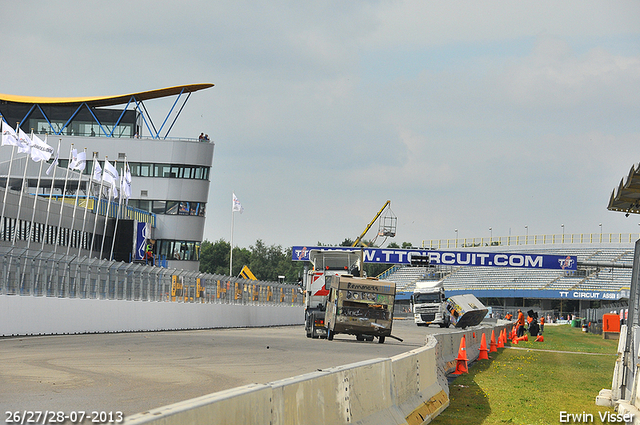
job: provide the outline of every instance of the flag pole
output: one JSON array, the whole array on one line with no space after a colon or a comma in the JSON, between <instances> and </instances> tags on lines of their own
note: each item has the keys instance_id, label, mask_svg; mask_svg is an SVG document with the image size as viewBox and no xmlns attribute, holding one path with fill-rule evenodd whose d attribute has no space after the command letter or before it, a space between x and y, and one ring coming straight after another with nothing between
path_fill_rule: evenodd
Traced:
<instances>
[{"instance_id":1,"label":"flag pole","mask_svg":"<svg viewBox=\"0 0 640 425\"><path fill-rule=\"evenodd\" d=\"M232 277L233 275L232 271L232 267L233 259L232 260L233 254L233 242L234 222L234 212L232 207L232 216L231 231L231 235L230 254L230 269L229 276Z\"/></svg>"},{"instance_id":2,"label":"flag pole","mask_svg":"<svg viewBox=\"0 0 640 425\"><path fill-rule=\"evenodd\" d=\"M47 208L47 212L45 220L45 236L49 233L48 230L48 225L50 214L50 209L52 198L53 192L56 173L57 164L61 142L61 139L59 139L56 155L53 162L50 167L53 173L53 176L51 182L50 191ZM44 237L42 243L41 250L44 250L45 242L47 237Z\"/></svg>"},{"instance_id":3,"label":"flag pole","mask_svg":"<svg viewBox=\"0 0 640 425\"><path fill-rule=\"evenodd\" d=\"M102 257L104 246L105 237L106 237L107 226L109 215L110 208L111 204L111 200L113 196L114 190L114 186L113 188L114 183L110 183L110 188L107 208L103 233L102 243L100 253L100 260ZM105 156L105 173L107 166L108 162L108 158L109 157ZM117 168L117 159L114 163L113 168ZM115 233L113 237L115 238Z\"/></svg>"},{"instance_id":4,"label":"flag pole","mask_svg":"<svg viewBox=\"0 0 640 425\"><path fill-rule=\"evenodd\" d=\"M32 230L34 225L36 208L37 204L38 197L38 193L40 188L41 175L44 161L40 161L40 167L38 176L33 205L32 216L29 228L28 236L27 241L27 250L29 249L32 236Z\"/></svg>"},{"instance_id":5,"label":"flag pole","mask_svg":"<svg viewBox=\"0 0 640 425\"><path fill-rule=\"evenodd\" d=\"M28 151L25 157L24 156L25 162L23 176L18 204L18 208L16 218L16 228L13 235L12 242L12 247L14 247L17 238L18 230L18 223L20 219L21 208L24 190L25 188L26 175L28 166L28 161L30 157L31 153L31 140L27 138ZM26 139L26 135L20 128L19 133L19 140L23 134Z\"/></svg>"},{"instance_id":6,"label":"flag pole","mask_svg":"<svg viewBox=\"0 0 640 425\"><path fill-rule=\"evenodd\" d=\"M76 214L79 197L79 193L84 169L86 166L86 146L84 149L85 165L79 172L78 181L77 183L76 194L72 216L72 219L70 229L70 240L67 244L67 250L66 254L68 257L72 243L74 228ZM74 170L78 165L80 164L74 164ZM79 236L82 237L82 235Z\"/></svg>"},{"instance_id":7,"label":"flag pole","mask_svg":"<svg viewBox=\"0 0 640 425\"><path fill-rule=\"evenodd\" d=\"M27 238L27 243L26 250L29 250L32 237L33 233L33 228L35 220L35 216L37 204L39 188L40 188L41 175L44 161L41 158L40 164L35 194L33 202L32 215ZM24 277L26 273L27 263L26 260L24 263L21 280L24 281ZM42 253L42 249L34 258L34 263L36 257ZM39 275L39 271L35 278L36 280Z\"/></svg>"},{"instance_id":8,"label":"flag pole","mask_svg":"<svg viewBox=\"0 0 640 425\"><path fill-rule=\"evenodd\" d=\"M59 140L57 148L56 155L53 162L47 170L47 176L51 170L53 172L53 176L51 181L50 192L48 201L47 206L47 211L45 221L44 229L44 233L42 241L41 251L44 251L44 248L49 232L48 226L50 214L50 210L55 179L60 147L61 143L61 138ZM41 262L39 262L37 274L39 277L40 273Z\"/></svg>"},{"instance_id":9,"label":"flag pole","mask_svg":"<svg viewBox=\"0 0 640 425\"><path fill-rule=\"evenodd\" d=\"M96 230L97 224L97 218L99 214L100 209L102 192L104 179L104 174L103 170L100 170L100 183L97 204L96 209L95 207L94 224L92 233L91 242L90 257L92 257ZM100 167L97 158L96 154L96 162L94 162L94 169L92 173L92 179L95 177L96 167Z\"/></svg>"},{"instance_id":10,"label":"flag pole","mask_svg":"<svg viewBox=\"0 0 640 425\"><path fill-rule=\"evenodd\" d=\"M2 225L2 230L3 240L5 240L5 229L6 227L4 222L5 216L5 209L7 201L7 195L9 188L9 183L12 165L14 157L15 148L16 146L12 144L12 151L8 169L4 195L3 198L3 202L2 211L0 215L0 225ZM4 118L2 118L2 126L6 125L5 124ZM9 230L9 236L11 239L11 230Z\"/></svg>"},{"instance_id":11,"label":"flag pole","mask_svg":"<svg viewBox=\"0 0 640 425\"><path fill-rule=\"evenodd\" d=\"M61 202L59 215L59 219L56 237L56 240L54 246L54 254L57 253L57 248L59 244L62 240L62 221L65 198L69 173L69 163L66 168L65 179L61 198ZM71 161L73 149L74 144L71 144L69 156Z\"/></svg>"},{"instance_id":12,"label":"flag pole","mask_svg":"<svg viewBox=\"0 0 640 425\"><path fill-rule=\"evenodd\" d=\"M86 192L85 201L85 205L83 217L82 228L80 236L80 240L78 250L78 258L81 254L82 244L83 240L87 214L88 210L89 198L91 191L92 184L93 178L93 169L92 173L89 179L88 186ZM92 164L95 163L96 157L96 152L93 152Z\"/></svg>"},{"instance_id":13,"label":"flag pole","mask_svg":"<svg viewBox=\"0 0 640 425\"><path fill-rule=\"evenodd\" d=\"M112 241L111 252L110 250L109 261L113 260L113 253L115 245L115 241L117 230L120 215L121 215L122 206L123 190L123 177L126 170L123 167L123 172L120 177L120 189L118 203L118 210L116 215L116 219L114 227L114 233ZM125 158L125 166L126 168L126 156Z\"/></svg>"},{"instance_id":14,"label":"flag pole","mask_svg":"<svg viewBox=\"0 0 640 425\"><path fill-rule=\"evenodd\" d=\"M62 221L64 206L64 202L68 179L69 171L69 167L67 165L65 175L65 180L62 193L59 214L59 219L54 245L53 255L55 256L59 244L62 240ZM52 280L55 269L55 263L56 262L52 261L51 276L50 280ZM72 160L73 144L71 144L70 149L69 156L69 160ZM56 296L58 295L58 291L59 287L56 284Z\"/></svg>"}]
</instances>

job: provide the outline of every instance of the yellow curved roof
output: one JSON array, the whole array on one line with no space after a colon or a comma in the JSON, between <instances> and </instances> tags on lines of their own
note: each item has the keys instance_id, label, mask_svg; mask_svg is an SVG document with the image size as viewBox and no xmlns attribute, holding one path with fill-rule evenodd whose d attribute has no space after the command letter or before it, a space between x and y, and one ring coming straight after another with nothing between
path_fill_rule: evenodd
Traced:
<instances>
[{"instance_id":1,"label":"yellow curved roof","mask_svg":"<svg viewBox=\"0 0 640 425\"><path fill-rule=\"evenodd\" d=\"M128 103L132 96L139 100L148 100L177 95L181 93L190 93L215 86L210 83L197 84L183 85L153 90L114 96L86 97L46 97L24 96L0 94L0 101L28 104L48 104L69 105L86 103L90 106L100 107L107 106L119 105Z\"/></svg>"}]
</instances>

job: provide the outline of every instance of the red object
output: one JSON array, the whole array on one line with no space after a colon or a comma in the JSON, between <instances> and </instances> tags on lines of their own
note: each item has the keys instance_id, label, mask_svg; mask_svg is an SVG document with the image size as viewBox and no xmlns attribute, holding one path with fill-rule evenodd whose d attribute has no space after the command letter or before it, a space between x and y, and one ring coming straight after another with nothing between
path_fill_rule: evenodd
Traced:
<instances>
[{"instance_id":1,"label":"red object","mask_svg":"<svg viewBox=\"0 0 640 425\"><path fill-rule=\"evenodd\" d=\"M544 342L544 338L542 334L539 334L536 338L535 342Z\"/></svg>"},{"instance_id":2,"label":"red object","mask_svg":"<svg viewBox=\"0 0 640 425\"><path fill-rule=\"evenodd\" d=\"M468 368L467 364L468 360L466 352L466 344L465 337L463 334L460 344L456 367L454 374L458 375L464 373L468 373Z\"/></svg>"},{"instance_id":3,"label":"red object","mask_svg":"<svg viewBox=\"0 0 640 425\"><path fill-rule=\"evenodd\" d=\"M620 317L616 314L604 314L603 317L603 329L602 327L603 332L620 332Z\"/></svg>"},{"instance_id":4,"label":"red object","mask_svg":"<svg viewBox=\"0 0 640 425\"><path fill-rule=\"evenodd\" d=\"M486 339L485 333L482 333L480 349L478 360L489 359L488 354Z\"/></svg>"},{"instance_id":5,"label":"red object","mask_svg":"<svg viewBox=\"0 0 640 425\"><path fill-rule=\"evenodd\" d=\"M504 329L500 331L498 339L497 348L504 348L504 333L502 332L506 331Z\"/></svg>"},{"instance_id":6,"label":"red object","mask_svg":"<svg viewBox=\"0 0 640 425\"><path fill-rule=\"evenodd\" d=\"M497 352L497 346L495 338L495 333L493 329L492 330L491 335L490 348L489 352ZM483 334L483 339L484 337L484 332Z\"/></svg>"}]
</instances>

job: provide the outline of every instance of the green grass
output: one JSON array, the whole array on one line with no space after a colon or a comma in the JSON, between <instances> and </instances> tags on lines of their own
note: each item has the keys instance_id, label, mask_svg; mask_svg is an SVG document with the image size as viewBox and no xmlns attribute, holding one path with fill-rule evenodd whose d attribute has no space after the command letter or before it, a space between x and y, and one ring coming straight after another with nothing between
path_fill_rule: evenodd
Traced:
<instances>
[{"instance_id":1,"label":"green grass","mask_svg":"<svg viewBox=\"0 0 640 425\"><path fill-rule=\"evenodd\" d=\"M509 348L498 349L497 353L490 353L490 360L480 360L470 366L469 373L461 376L450 382L450 406L431 423L436 425L457 424L560 424L560 411L576 414L589 413L593 415L595 423L601 423L597 412L614 411L611 409L595 405L595 399L602 388L610 388L616 356L617 340L605 340L600 336L581 332L580 328L565 326L545 326L544 342L522 342ZM579 353L598 353L607 355L592 355ZM548 352L539 350L553 350L558 352ZM564 353L559 351L570 351L575 353Z\"/></svg>"}]
</instances>

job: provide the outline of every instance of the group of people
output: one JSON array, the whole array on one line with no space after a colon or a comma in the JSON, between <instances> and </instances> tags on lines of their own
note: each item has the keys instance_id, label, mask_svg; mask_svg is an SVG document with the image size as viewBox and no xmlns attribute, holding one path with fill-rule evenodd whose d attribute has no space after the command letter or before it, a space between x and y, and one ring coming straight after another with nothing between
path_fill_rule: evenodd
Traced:
<instances>
[{"instance_id":1,"label":"group of people","mask_svg":"<svg viewBox=\"0 0 640 425\"><path fill-rule=\"evenodd\" d=\"M517 314L516 324L517 328L517 336L520 337L524 336L525 330L529 329L528 330L531 336L537 336L543 332L545 320L544 316L540 317L538 322L538 314L532 310L528 310L526 321L523 313L521 309L518 309ZM513 317L508 313L505 317L505 319L509 320ZM526 322L526 328L524 327ZM507 315L509 318L507 319Z\"/></svg>"},{"instance_id":2,"label":"group of people","mask_svg":"<svg viewBox=\"0 0 640 425\"><path fill-rule=\"evenodd\" d=\"M202 142L206 142L210 141L208 134L201 133L199 137L199 141Z\"/></svg>"}]
</instances>

